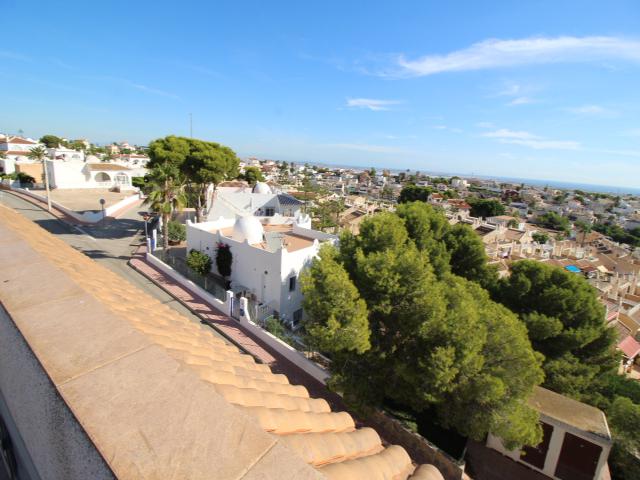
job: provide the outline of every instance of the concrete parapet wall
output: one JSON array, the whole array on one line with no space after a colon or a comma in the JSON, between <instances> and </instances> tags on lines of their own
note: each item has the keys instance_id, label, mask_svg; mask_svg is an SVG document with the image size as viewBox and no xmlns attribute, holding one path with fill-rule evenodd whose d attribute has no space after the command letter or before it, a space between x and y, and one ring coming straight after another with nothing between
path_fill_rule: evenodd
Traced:
<instances>
[{"instance_id":1,"label":"concrete parapet wall","mask_svg":"<svg viewBox=\"0 0 640 480\"><path fill-rule=\"evenodd\" d=\"M405 448L413 460L420 464L433 464L441 473L446 480L461 480L464 472L464 465L459 465L453 458L430 443L423 437L406 429L399 421L392 418L382 411L374 410L367 417L367 421L389 442L401 445Z\"/></svg>"},{"instance_id":2,"label":"concrete parapet wall","mask_svg":"<svg viewBox=\"0 0 640 480\"><path fill-rule=\"evenodd\" d=\"M114 475L67 405L35 356L11 318L0 305L0 413L7 427L12 447L12 452L17 461L16 478L23 480L80 480L93 479L100 480L115 479Z\"/></svg>"}]
</instances>

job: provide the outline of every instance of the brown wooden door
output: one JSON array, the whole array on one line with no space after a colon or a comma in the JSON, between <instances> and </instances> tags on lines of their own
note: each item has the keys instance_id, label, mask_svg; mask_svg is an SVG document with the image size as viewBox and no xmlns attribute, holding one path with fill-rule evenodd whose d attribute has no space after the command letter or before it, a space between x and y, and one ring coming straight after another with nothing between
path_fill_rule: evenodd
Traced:
<instances>
[{"instance_id":1,"label":"brown wooden door","mask_svg":"<svg viewBox=\"0 0 640 480\"><path fill-rule=\"evenodd\" d=\"M520 459L525 462L542 470L543 469L548 450L551 437L553 431L553 427L541 421L541 425L543 430L543 440L537 447L524 447Z\"/></svg>"},{"instance_id":2,"label":"brown wooden door","mask_svg":"<svg viewBox=\"0 0 640 480\"><path fill-rule=\"evenodd\" d=\"M565 480L593 480L598 462L602 451L602 447L569 433L565 433L565 435L555 473L556 477Z\"/></svg>"}]
</instances>

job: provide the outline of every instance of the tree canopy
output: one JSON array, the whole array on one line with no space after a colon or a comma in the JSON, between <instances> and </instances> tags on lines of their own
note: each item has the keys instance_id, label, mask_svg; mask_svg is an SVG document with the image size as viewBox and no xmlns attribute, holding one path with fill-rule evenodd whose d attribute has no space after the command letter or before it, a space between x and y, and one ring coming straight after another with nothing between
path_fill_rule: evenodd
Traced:
<instances>
[{"instance_id":1,"label":"tree canopy","mask_svg":"<svg viewBox=\"0 0 640 480\"><path fill-rule=\"evenodd\" d=\"M606 327L604 306L600 303L592 287L582 277L551 265L525 259L512 265L511 275L499 281L493 297L518 314L526 326L534 349L544 355L545 385L551 389L583 400L593 394L594 384L602 374L615 368L616 358L613 352L614 331Z\"/></svg>"},{"instance_id":2,"label":"tree canopy","mask_svg":"<svg viewBox=\"0 0 640 480\"><path fill-rule=\"evenodd\" d=\"M359 237L343 232L339 254L323 254L312 265L304 282L304 294L314 300L306 309L308 319L305 328L312 339L328 347L334 355L332 385L344 392L346 398L374 405L390 400L417 411L429 410L434 412L440 424L479 440L489 431L499 434L509 445L536 444L540 438L537 416L524 401L542 378L539 356L533 351L524 326L513 313L490 299L486 291L476 283L450 273L446 236L451 231L445 217L427 205L417 202L401 206L396 213L382 213L369 218L362 223ZM367 317L357 322L357 343L342 334L338 340L335 336L352 318ZM347 295L334 299L335 289L348 291ZM331 344L338 341L346 342L337 353ZM363 301L365 306L353 311Z\"/></svg>"},{"instance_id":3,"label":"tree canopy","mask_svg":"<svg viewBox=\"0 0 640 480\"><path fill-rule=\"evenodd\" d=\"M400 192L399 203L406 203L410 202L417 201L427 202L429 198L430 194L434 192L434 189L430 187L424 187L413 185L405 185Z\"/></svg>"},{"instance_id":4,"label":"tree canopy","mask_svg":"<svg viewBox=\"0 0 640 480\"><path fill-rule=\"evenodd\" d=\"M537 219L537 223L544 227L551 229L560 231L568 233L570 224L569 219L551 211L546 213L542 215Z\"/></svg>"},{"instance_id":5,"label":"tree canopy","mask_svg":"<svg viewBox=\"0 0 640 480\"><path fill-rule=\"evenodd\" d=\"M471 211L470 212L471 216L486 218L495 216L504 215L506 212L505 206L500 201L492 199L473 198L468 198L467 201L471 207Z\"/></svg>"},{"instance_id":6,"label":"tree canopy","mask_svg":"<svg viewBox=\"0 0 640 480\"><path fill-rule=\"evenodd\" d=\"M39 141L43 144L48 148L56 148L60 146L65 146L68 144L63 139L57 136L50 134L48 134L41 137Z\"/></svg>"},{"instance_id":7,"label":"tree canopy","mask_svg":"<svg viewBox=\"0 0 640 480\"><path fill-rule=\"evenodd\" d=\"M260 168L252 166L248 166L250 167L245 167L244 172L238 176L238 178L247 181L251 186L258 182L264 182L265 178Z\"/></svg>"},{"instance_id":8,"label":"tree canopy","mask_svg":"<svg viewBox=\"0 0 640 480\"><path fill-rule=\"evenodd\" d=\"M203 212L207 202L207 193L210 185L214 186L227 179L236 178L238 173L238 160L233 150L217 143L183 137L168 136L154 141L149 144L149 160L147 167L152 169L159 165L168 163L177 168L184 177L187 185L195 198L197 221L202 221Z\"/></svg>"}]
</instances>

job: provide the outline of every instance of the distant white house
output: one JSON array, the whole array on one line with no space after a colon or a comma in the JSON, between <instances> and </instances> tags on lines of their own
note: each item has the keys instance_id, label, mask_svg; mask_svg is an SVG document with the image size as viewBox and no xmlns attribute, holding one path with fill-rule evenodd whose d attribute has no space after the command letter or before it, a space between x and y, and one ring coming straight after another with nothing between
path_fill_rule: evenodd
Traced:
<instances>
[{"instance_id":1,"label":"distant white house","mask_svg":"<svg viewBox=\"0 0 640 480\"><path fill-rule=\"evenodd\" d=\"M221 218L234 218L238 215L244 216L251 215L269 217L276 215L293 218L299 217L303 202L288 194L275 191L267 183L257 182L253 187L241 184L234 186L220 186L213 192L207 215L208 220L215 220Z\"/></svg>"},{"instance_id":2,"label":"distant white house","mask_svg":"<svg viewBox=\"0 0 640 480\"><path fill-rule=\"evenodd\" d=\"M0 135L0 150L4 155L5 158L0 159L0 170L5 173L12 173L16 170L14 164L22 162L33 163L28 157L29 152L34 148L40 145L38 142L32 139L16 136Z\"/></svg>"},{"instance_id":3,"label":"distant white house","mask_svg":"<svg viewBox=\"0 0 640 480\"><path fill-rule=\"evenodd\" d=\"M230 280L233 291L242 292L256 303L260 303L279 313L281 317L295 326L303 317L302 302L303 298L299 283L300 272L309 265L318 252L322 243L338 241L336 236L310 229L310 218L305 215L292 219L277 215L272 217L240 216L236 218L220 218L215 221L196 223L187 222L187 250L194 249L205 253L215 260L219 244L228 244L233 257ZM217 273L217 269L214 260L212 270Z\"/></svg>"},{"instance_id":4,"label":"distant white house","mask_svg":"<svg viewBox=\"0 0 640 480\"><path fill-rule=\"evenodd\" d=\"M70 161L78 161L85 162L85 154L83 151L70 149L65 147L59 147L53 148L47 148L47 153L49 157L53 160Z\"/></svg>"},{"instance_id":5,"label":"distant white house","mask_svg":"<svg viewBox=\"0 0 640 480\"><path fill-rule=\"evenodd\" d=\"M68 162L52 160L47 162L47 166L49 175L49 181L52 188L68 189L89 188L111 188L117 186L123 189L134 189L131 180L135 172L126 166L110 163L87 163L79 161Z\"/></svg>"}]
</instances>

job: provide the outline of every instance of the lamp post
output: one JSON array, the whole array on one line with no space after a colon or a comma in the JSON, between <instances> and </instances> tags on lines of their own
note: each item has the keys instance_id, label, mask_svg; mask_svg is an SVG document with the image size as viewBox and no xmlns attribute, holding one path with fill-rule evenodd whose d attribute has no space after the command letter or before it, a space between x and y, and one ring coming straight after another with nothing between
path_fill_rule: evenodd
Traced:
<instances>
[{"instance_id":1,"label":"lamp post","mask_svg":"<svg viewBox=\"0 0 640 480\"><path fill-rule=\"evenodd\" d=\"M151 217L146 213L144 214L143 214L145 233L145 238L148 238L148 219Z\"/></svg>"}]
</instances>

